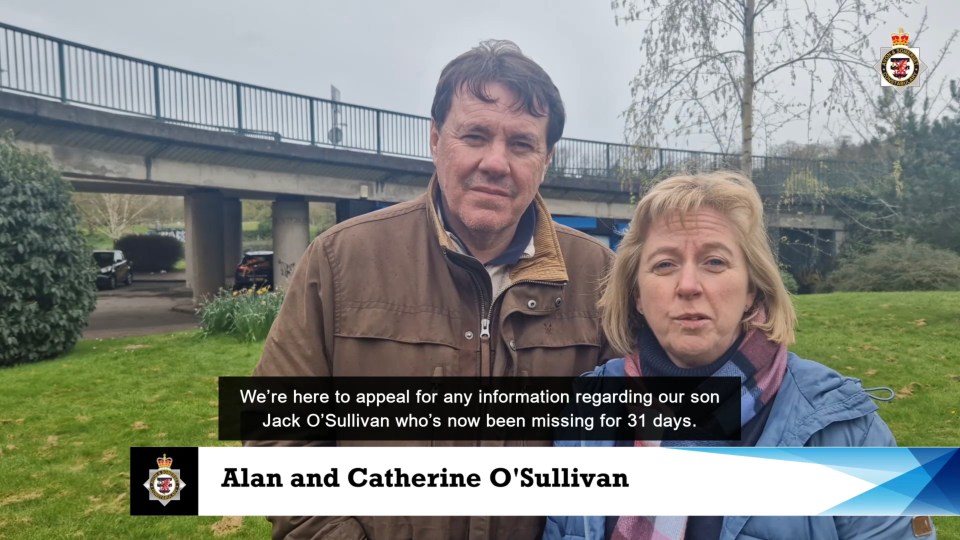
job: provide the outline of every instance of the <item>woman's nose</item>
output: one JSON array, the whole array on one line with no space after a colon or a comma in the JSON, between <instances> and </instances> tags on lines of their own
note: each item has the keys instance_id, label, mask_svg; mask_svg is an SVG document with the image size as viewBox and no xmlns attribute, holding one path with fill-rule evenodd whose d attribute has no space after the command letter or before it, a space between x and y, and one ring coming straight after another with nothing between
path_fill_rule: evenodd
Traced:
<instances>
[{"instance_id":1,"label":"woman's nose","mask_svg":"<svg viewBox=\"0 0 960 540\"><path fill-rule=\"evenodd\" d=\"M686 264L681 267L679 274L679 280L677 284L677 293L682 297L696 296L702 292L702 288L696 266L691 264Z\"/></svg>"}]
</instances>

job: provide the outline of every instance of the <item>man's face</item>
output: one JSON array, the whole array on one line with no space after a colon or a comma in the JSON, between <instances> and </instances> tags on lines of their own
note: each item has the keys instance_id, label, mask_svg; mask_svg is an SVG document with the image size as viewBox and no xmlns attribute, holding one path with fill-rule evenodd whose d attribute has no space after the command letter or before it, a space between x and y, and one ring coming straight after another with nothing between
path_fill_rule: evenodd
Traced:
<instances>
[{"instance_id":1,"label":"man's face","mask_svg":"<svg viewBox=\"0 0 960 540\"><path fill-rule=\"evenodd\" d=\"M487 103L478 99L464 88L455 95L442 128L431 125L431 151L437 172L447 218L455 233L467 242L473 239L497 240L510 239L521 216L533 200L544 177L550 158L546 142L548 117L534 117L521 107L516 107L517 96L502 84L492 83L485 86L486 94L495 99L495 103Z\"/></svg>"}]
</instances>

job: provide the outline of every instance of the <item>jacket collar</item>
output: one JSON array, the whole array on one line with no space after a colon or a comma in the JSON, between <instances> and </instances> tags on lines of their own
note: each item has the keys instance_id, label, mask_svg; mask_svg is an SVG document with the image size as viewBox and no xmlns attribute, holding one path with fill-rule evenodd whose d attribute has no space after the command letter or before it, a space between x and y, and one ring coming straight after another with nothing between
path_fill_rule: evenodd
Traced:
<instances>
[{"instance_id":1,"label":"jacket collar","mask_svg":"<svg viewBox=\"0 0 960 540\"><path fill-rule=\"evenodd\" d=\"M536 224L534 234L535 253L532 257L522 259L511 269L510 280L514 283L521 281L539 281L568 282L568 276L556 231L550 214L539 192L533 202L536 213ZM437 239L442 247L451 251L457 251L453 241L447 234L433 202L439 194L439 184L435 173L430 181L426 196L426 205L430 223Z\"/></svg>"}]
</instances>

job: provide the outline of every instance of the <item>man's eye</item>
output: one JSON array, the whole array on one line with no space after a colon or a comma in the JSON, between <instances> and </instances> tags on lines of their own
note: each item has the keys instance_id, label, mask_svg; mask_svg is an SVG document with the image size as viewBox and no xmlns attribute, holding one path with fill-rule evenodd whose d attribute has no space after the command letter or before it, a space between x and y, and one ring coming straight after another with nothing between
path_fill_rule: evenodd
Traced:
<instances>
[{"instance_id":1,"label":"man's eye","mask_svg":"<svg viewBox=\"0 0 960 540\"><path fill-rule=\"evenodd\" d=\"M513 142L513 146L518 149L524 151L532 151L535 147L530 143L522 141Z\"/></svg>"},{"instance_id":2,"label":"man's eye","mask_svg":"<svg viewBox=\"0 0 960 540\"><path fill-rule=\"evenodd\" d=\"M463 140L468 142L475 143L481 142L484 140L483 136L479 134L475 134L471 133L472 134L466 134L462 136Z\"/></svg>"}]
</instances>

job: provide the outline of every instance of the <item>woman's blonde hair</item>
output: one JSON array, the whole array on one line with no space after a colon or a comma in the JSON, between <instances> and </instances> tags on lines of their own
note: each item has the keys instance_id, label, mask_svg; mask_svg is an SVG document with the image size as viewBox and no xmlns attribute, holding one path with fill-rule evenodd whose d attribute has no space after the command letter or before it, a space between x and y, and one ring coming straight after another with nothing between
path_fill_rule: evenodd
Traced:
<instances>
[{"instance_id":1,"label":"woman's blonde hair","mask_svg":"<svg viewBox=\"0 0 960 540\"><path fill-rule=\"evenodd\" d=\"M640 256L647 232L654 222L676 216L681 217L705 208L712 209L724 215L733 225L746 260L751 290L757 292L754 304L743 320L744 331L756 326L777 344L788 345L794 342L796 317L789 293L782 282L779 269L769 243L763 216L763 204L753 183L739 172L719 171L715 173L673 176L656 184L639 202L629 227L618 247L615 262L605 281L604 292L599 302L602 315L602 325L608 339L620 354L629 355L634 349L638 332L646 322L634 307L639 296L638 279ZM761 304L766 309L766 321L761 324L753 321Z\"/></svg>"}]
</instances>

